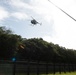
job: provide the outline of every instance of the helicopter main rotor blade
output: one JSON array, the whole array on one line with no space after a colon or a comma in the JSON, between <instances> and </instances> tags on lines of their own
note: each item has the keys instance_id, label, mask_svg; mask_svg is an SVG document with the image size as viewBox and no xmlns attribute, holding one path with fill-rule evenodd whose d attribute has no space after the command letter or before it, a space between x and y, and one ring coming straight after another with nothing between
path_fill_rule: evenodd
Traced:
<instances>
[{"instance_id":1,"label":"helicopter main rotor blade","mask_svg":"<svg viewBox=\"0 0 76 75\"><path fill-rule=\"evenodd\" d=\"M34 19L32 16L30 17L33 19Z\"/></svg>"},{"instance_id":2,"label":"helicopter main rotor blade","mask_svg":"<svg viewBox=\"0 0 76 75\"><path fill-rule=\"evenodd\" d=\"M64 13L69 17L75 21L76 21L76 19L74 18L63 10L59 7L49 0L48 1L60 10Z\"/></svg>"}]
</instances>

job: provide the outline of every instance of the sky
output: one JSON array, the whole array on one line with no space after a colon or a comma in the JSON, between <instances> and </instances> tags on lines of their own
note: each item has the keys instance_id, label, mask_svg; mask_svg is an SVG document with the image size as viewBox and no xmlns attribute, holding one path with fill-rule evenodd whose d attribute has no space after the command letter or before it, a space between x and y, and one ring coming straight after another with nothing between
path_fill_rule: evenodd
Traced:
<instances>
[{"instance_id":1,"label":"sky","mask_svg":"<svg viewBox=\"0 0 76 75\"><path fill-rule=\"evenodd\" d=\"M73 20L57 8L53 5L47 0L0 0L0 26L5 26L13 31L13 33L20 35L24 38L43 38L45 41L55 43L53 44L58 44L63 47L65 47L71 49L76 49L76 21ZM59 7L65 11L69 14L74 18L76 19L76 0L49 0L51 1ZM37 24L36 26L33 26L30 21L32 20L31 16L36 19L39 23L42 23L42 25Z\"/></svg>"}]
</instances>

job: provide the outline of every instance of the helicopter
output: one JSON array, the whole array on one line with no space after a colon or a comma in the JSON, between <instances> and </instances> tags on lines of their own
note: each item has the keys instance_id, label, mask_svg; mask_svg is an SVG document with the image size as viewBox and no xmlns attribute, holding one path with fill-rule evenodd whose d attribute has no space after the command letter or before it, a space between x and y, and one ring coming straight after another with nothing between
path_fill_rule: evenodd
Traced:
<instances>
[{"instance_id":1,"label":"helicopter","mask_svg":"<svg viewBox=\"0 0 76 75\"><path fill-rule=\"evenodd\" d=\"M32 19L31 22L32 25L37 25L38 24L42 25L42 23L40 23L37 21L31 16Z\"/></svg>"}]
</instances>

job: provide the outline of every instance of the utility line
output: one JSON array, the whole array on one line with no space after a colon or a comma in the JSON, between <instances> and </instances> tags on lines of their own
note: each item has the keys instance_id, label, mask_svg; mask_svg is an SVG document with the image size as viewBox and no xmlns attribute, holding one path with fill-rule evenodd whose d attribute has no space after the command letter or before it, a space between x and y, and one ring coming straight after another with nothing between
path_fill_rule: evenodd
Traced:
<instances>
[{"instance_id":1,"label":"utility line","mask_svg":"<svg viewBox=\"0 0 76 75\"><path fill-rule=\"evenodd\" d=\"M75 21L76 21L76 19L71 16L59 7L49 0L48 1L60 10L64 13L69 17Z\"/></svg>"}]
</instances>

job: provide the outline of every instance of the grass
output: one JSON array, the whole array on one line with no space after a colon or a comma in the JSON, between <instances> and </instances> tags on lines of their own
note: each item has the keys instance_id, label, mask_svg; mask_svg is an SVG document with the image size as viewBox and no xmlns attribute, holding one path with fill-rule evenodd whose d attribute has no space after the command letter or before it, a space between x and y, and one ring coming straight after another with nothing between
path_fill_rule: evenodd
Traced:
<instances>
[{"instance_id":1,"label":"grass","mask_svg":"<svg viewBox=\"0 0 76 75\"><path fill-rule=\"evenodd\" d=\"M67 72L65 73L60 73L62 74L56 73L55 75L76 75L76 72ZM53 75L55 74L47 74L49 75Z\"/></svg>"},{"instance_id":2,"label":"grass","mask_svg":"<svg viewBox=\"0 0 76 75\"><path fill-rule=\"evenodd\" d=\"M63 73L59 74L60 73L52 74L46 74L49 75L76 75L76 72L65 72L67 73ZM15 74L18 75L28 75L26 74ZM31 75L38 75L36 74L28 74ZM47 75L45 74L38 74L41 75Z\"/></svg>"}]
</instances>

